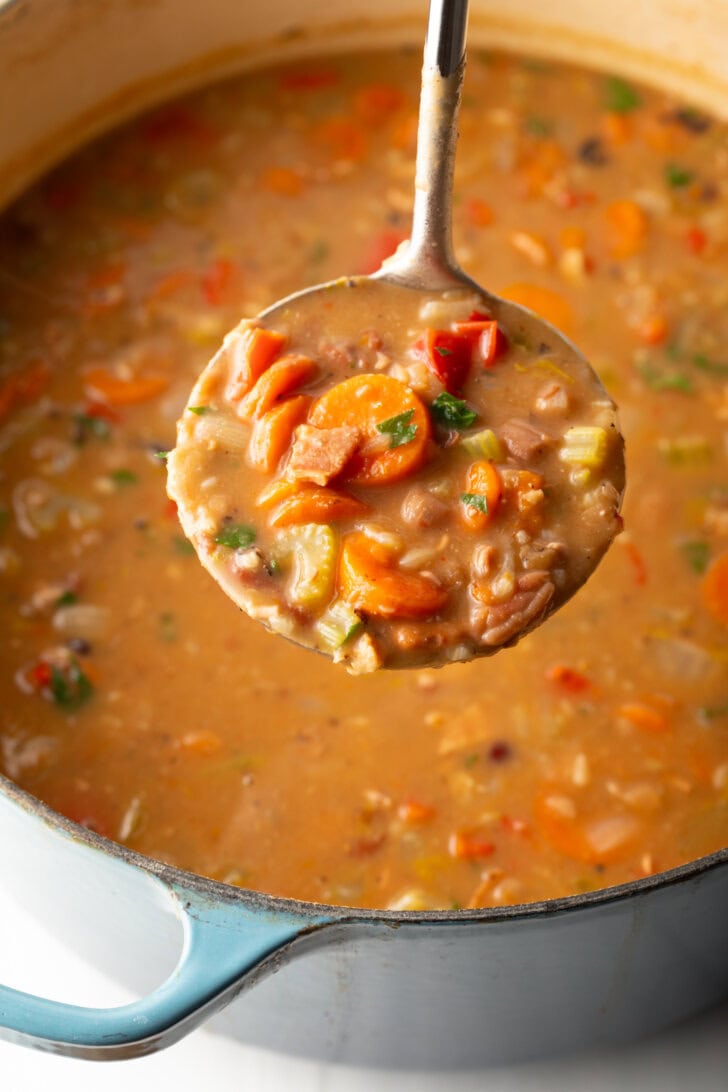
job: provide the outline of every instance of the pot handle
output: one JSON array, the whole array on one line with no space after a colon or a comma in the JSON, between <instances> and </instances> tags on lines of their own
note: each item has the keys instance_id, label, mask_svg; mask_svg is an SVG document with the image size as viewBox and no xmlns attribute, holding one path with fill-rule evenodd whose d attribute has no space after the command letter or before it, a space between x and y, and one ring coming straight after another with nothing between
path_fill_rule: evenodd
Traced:
<instances>
[{"instance_id":1,"label":"pot handle","mask_svg":"<svg viewBox=\"0 0 728 1092\"><path fill-rule=\"evenodd\" d=\"M197 891L172 884L167 888L177 898L184 925L184 941L179 961L170 975L156 990L138 1001L113 1008L90 1008L60 1003L0 985L0 1037L54 1053L90 1059L121 1059L146 1055L176 1042L233 999L247 984L246 979L272 956L301 936L326 925L330 919L286 912L278 909L249 907L238 902L222 903L211 901Z\"/></svg>"}]
</instances>

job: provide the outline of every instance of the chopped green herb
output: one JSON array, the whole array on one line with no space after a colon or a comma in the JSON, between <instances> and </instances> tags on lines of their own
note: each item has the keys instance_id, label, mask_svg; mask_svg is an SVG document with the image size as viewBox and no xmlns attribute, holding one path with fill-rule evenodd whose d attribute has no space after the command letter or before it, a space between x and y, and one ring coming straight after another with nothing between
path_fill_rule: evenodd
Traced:
<instances>
[{"instance_id":1,"label":"chopped green herb","mask_svg":"<svg viewBox=\"0 0 728 1092\"><path fill-rule=\"evenodd\" d=\"M479 758L479 756L477 752L465 756L464 761L464 765L466 768L470 768L476 764Z\"/></svg>"},{"instance_id":2,"label":"chopped green herb","mask_svg":"<svg viewBox=\"0 0 728 1092\"><path fill-rule=\"evenodd\" d=\"M607 110L617 113L629 113L638 108L642 102L641 96L628 82L618 77L609 77L605 83L604 103Z\"/></svg>"},{"instance_id":3,"label":"chopped green herb","mask_svg":"<svg viewBox=\"0 0 728 1092\"><path fill-rule=\"evenodd\" d=\"M73 431L72 436L73 442L79 446L83 445L90 439L96 439L107 440L110 435L110 424L105 418L82 413L77 413L72 416Z\"/></svg>"},{"instance_id":4,"label":"chopped green herb","mask_svg":"<svg viewBox=\"0 0 728 1092\"><path fill-rule=\"evenodd\" d=\"M255 529L247 525L232 523L223 527L214 538L215 543L231 549L244 549L250 547L254 542L256 538L256 534Z\"/></svg>"},{"instance_id":5,"label":"chopped green herb","mask_svg":"<svg viewBox=\"0 0 728 1092\"><path fill-rule=\"evenodd\" d=\"M551 135L554 131L554 124L553 120L537 116L530 116L525 119L524 126L526 132L530 135L538 137L546 137Z\"/></svg>"},{"instance_id":6,"label":"chopped green herb","mask_svg":"<svg viewBox=\"0 0 728 1092\"><path fill-rule=\"evenodd\" d=\"M723 376L728 376L728 364L723 363L710 360L708 357L701 353L696 353L691 357L693 365L703 371L713 374Z\"/></svg>"},{"instance_id":7,"label":"chopped green herb","mask_svg":"<svg viewBox=\"0 0 728 1092\"><path fill-rule=\"evenodd\" d=\"M441 356L449 356L453 354L453 350L450 349L444 346L437 345L434 350Z\"/></svg>"},{"instance_id":8,"label":"chopped green herb","mask_svg":"<svg viewBox=\"0 0 728 1092\"><path fill-rule=\"evenodd\" d=\"M200 405L196 406L187 406L188 411L196 415L201 416L206 414L211 411L211 407L206 405Z\"/></svg>"},{"instance_id":9,"label":"chopped green herb","mask_svg":"<svg viewBox=\"0 0 728 1092\"><path fill-rule=\"evenodd\" d=\"M308 255L310 263L319 263L323 261L328 257L329 251L329 244L324 240L319 238L312 246Z\"/></svg>"},{"instance_id":10,"label":"chopped green herb","mask_svg":"<svg viewBox=\"0 0 728 1092\"><path fill-rule=\"evenodd\" d=\"M158 451L154 453L154 457L162 461L166 461L171 451Z\"/></svg>"},{"instance_id":11,"label":"chopped green herb","mask_svg":"<svg viewBox=\"0 0 728 1092\"><path fill-rule=\"evenodd\" d=\"M377 431L390 437L389 448L393 449L403 445L414 439L418 428L417 424L411 424L415 411L411 409L377 424Z\"/></svg>"},{"instance_id":12,"label":"chopped green herb","mask_svg":"<svg viewBox=\"0 0 728 1092\"><path fill-rule=\"evenodd\" d=\"M680 543L680 549L685 559L692 571L699 575L704 573L707 569L710 557L710 549L707 542L700 540L691 540Z\"/></svg>"},{"instance_id":13,"label":"chopped green herb","mask_svg":"<svg viewBox=\"0 0 728 1092\"><path fill-rule=\"evenodd\" d=\"M650 389L657 391L676 391L689 394L694 392L693 383L689 376L675 372L668 373L659 371L646 364L638 366L639 374Z\"/></svg>"},{"instance_id":14,"label":"chopped green herb","mask_svg":"<svg viewBox=\"0 0 728 1092\"><path fill-rule=\"evenodd\" d=\"M125 468L121 468L112 471L109 476L115 485L122 487L129 485L137 484L139 479L137 474L130 470Z\"/></svg>"},{"instance_id":15,"label":"chopped green herb","mask_svg":"<svg viewBox=\"0 0 728 1092\"><path fill-rule=\"evenodd\" d=\"M55 603L55 607L57 608L74 604L78 602L78 596L73 591L67 590L59 596Z\"/></svg>"},{"instance_id":16,"label":"chopped green herb","mask_svg":"<svg viewBox=\"0 0 728 1092\"><path fill-rule=\"evenodd\" d=\"M164 642L171 643L175 641L178 635L176 621L174 614L170 611L166 611L159 615L159 636Z\"/></svg>"},{"instance_id":17,"label":"chopped green herb","mask_svg":"<svg viewBox=\"0 0 728 1092\"><path fill-rule=\"evenodd\" d=\"M664 177L667 184L672 188L677 189L687 187L693 180L694 176L693 172L681 167L677 164L670 162L665 165L664 170Z\"/></svg>"},{"instance_id":18,"label":"chopped green herb","mask_svg":"<svg viewBox=\"0 0 728 1092\"><path fill-rule=\"evenodd\" d=\"M701 719L708 720L716 719L728 716L728 701L720 705L714 706L703 706L698 709L698 714Z\"/></svg>"},{"instance_id":19,"label":"chopped green herb","mask_svg":"<svg viewBox=\"0 0 728 1092\"><path fill-rule=\"evenodd\" d=\"M462 431L473 425L477 418L476 412L470 409L465 401L458 399L447 392L442 392L431 404L430 411L436 422L444 426Z\"/></svg>"},{"instance_id":20,"label":"chopped green herb","mask_svg":"<svg viewBox=\"0 0 728 1092\"><path fill-rule=\"evenodd\" d=\"M58 705L69 710L79 709L91 697L94 688L90 680L85 674L76 660L72 660L65 672L54 665L51 665L50 690L53 701Z\"/></svg>"},{"instance_id":21,"label":"chopped green herb","mask_svg":"<svg viewBox=\"0 0 728 1092\"><path fill-rule=\"evenodd\" d=\"M468 507L474 508L485 514L488 514L488 505L487 498L484 494L474 493L463 493L460 498L463 503Z\"/></svg>"},{"instance_id":22,"label":"chopped green herb","mask_svg":"<svg viewBox=\"0 0 728 1092\"><path fill-rule=\"evenodd\" d=\"M172 541L173 545L177 553L184 556L190 556L195 554L195 550L193 544L186 538L182 535L174 535Z\"/></svg>"}]
</instances>

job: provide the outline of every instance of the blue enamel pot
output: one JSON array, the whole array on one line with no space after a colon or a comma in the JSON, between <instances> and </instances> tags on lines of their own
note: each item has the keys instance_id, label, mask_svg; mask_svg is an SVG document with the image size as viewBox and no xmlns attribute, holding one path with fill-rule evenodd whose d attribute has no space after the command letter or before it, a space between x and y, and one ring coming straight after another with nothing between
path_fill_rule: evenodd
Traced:
<instances>
[{"instance_id":1,"label":"blue enamel pot","mask_svg":"<svg viewBox=\"0 0 728 1092\"><path fill-rule=\"evenodd\" d=\"M4 1036L50 1051L92 1059L136 1057L167 1046L219 1011L217 1030L272 1049L356 1064L450 1068L522 1060L581 1048L629 1041L683 1019L728 997L728 850L656 877L582 896L503 909L428 913L364 911L278 899L240 890L174 869L122 848L61 817L5 779L0 779L0 866L15 895L33 915L89 955L93 963L142 995L138 1002L111 1009L80 1008L0 987L0 1027Z\"/></svg>"},{"instance_id":2,"label":"blue enamel pot","mask_svg":"<svg viewBox=\"0 0 728 1092\"><path fill-rule=\"evenodd\" d=\"M679 1021L728 997L728 849L659 876L569 899L500 909L431 913L365 911L270 898L190 875L129 851L73 824L0 776L0 876L25 910L141 998L113 1010L75 1007L0 986L0 1035L50 1051L95 1059L139 1056L170 1044L210 1017L219 1031L273 1049L344 1062L443 1068L521 1060L593 1045L625 1042ZM307 51L306 37L292 30L328 27L327 46L421 39L424 0L413 24L401 17L413 6L404 0L349 0L306 6L295 0L270 0L261 19L260 6L232 0L149 0L142 5L122 0L0 0L0 205L45 168L91 135L157 100L248 65ZM472 40L582 61L661 83L716 112L728 113L728 4L656 0L645 6L630 0L554 0L545 7L530 0L473 0ZM372 19L389 29L373 31Z\"/></svg>"}]
</instances>

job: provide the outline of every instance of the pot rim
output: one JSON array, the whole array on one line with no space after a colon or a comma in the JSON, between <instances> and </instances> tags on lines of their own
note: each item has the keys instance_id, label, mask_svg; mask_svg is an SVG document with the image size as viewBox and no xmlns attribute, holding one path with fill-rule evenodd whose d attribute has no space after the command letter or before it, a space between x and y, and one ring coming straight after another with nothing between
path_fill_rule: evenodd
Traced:
<instances>
[{"instance_id":1,"label":"pot rim","mask_svg":"<svg viewBox=\"0 0 728 1092\"><path fill-rule=\"evenodd\" d=\"M728 868L728 846L679 866L625 883L567 896L508 906L471 909L408 911L364 908L299 900L226 884L157 860L97 833L66 817L0 773L0 793L28 815L71 840L116 859L157 879L170 889L185 888L206 896L209 900L227 904L242 903L250 909L262 912L279 912L307 918L325 913L330 924L375 922L387 925L426 923L492 923L568 914L619 902L697 879L721 867Z\"/></svg>"}]
</instances>

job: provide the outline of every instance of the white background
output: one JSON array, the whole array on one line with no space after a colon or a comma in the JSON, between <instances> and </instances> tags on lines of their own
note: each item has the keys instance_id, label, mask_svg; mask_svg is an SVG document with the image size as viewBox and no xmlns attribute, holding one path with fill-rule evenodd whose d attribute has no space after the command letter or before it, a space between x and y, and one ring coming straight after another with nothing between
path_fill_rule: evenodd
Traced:
<instances>
[{"instance_id":1,"label":"white background","mask_svg":"<svg viewBox=\"0 0 728 1092\"><path fill-rule=\"evenodd\" d=\"M0 1041L0 1092L160 1092L168 1087L183 1092L372 1092L512 1092L728 1092L728 1004L678 1028L626 1049L561 1060L472 1072L439 1074L352 1069L293 1059L245 1046L201 1030L160 1054L134 1061L95 1063L50 1056ZM73 1000L87 992L88 1003L111 1004L128 999L119 987L92 970L32 922L26 920L6 893L0 891L0 981L17 988L44 990L63 996L63 983L73 982Z\"/></svg>"}]
</instances>

